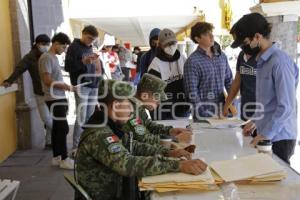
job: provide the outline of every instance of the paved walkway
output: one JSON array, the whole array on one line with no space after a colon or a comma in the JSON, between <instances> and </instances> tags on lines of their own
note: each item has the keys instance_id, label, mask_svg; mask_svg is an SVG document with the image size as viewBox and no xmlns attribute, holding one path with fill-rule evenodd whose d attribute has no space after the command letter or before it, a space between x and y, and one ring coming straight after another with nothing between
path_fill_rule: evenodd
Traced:
<instances>
[{"instance_id":1,"label":"paved walkway","mask_svg":"<svg viewBox=\"0 0 300 200\"><path fill-rule=\"evenodd\" d=\"M74 198L73 189L67 183L64 179L63 174L65 172L71 173L70 169L68 171L60 169L56 167L52 167L50 163L52 156L51 150L29 150L27 151L18 151L10 157L5 162L0 165L0 175L1 179L8 179L19 180L21 184L16 197L17 200L73 200Z\"/></svg>"},{"instance_id":2,"label":"paved walkway","mask_svg":"<svg viewBox=\"0 0 300 200\"><path fill-rule=\"evenodd\" d=\"M73 173L73 170L64 170L57 167L51 166L52 150L34 149L33 150L17 151L4 162L0 164L0 179L6 179L19 180L21 183L15 200L74 200L74 191L70 185L65 181L63 174L66 173ZM70 148L72 143L72 139L73 127L74 126L70 125L70 131L68 135L68 147Z\"/></svg>"}]
</instances>

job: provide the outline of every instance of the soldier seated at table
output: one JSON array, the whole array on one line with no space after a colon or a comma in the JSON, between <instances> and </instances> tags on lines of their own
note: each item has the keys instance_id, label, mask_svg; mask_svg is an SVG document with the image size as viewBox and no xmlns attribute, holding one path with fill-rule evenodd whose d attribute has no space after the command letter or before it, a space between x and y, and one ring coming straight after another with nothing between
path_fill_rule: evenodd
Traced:
<instances>
[{"instance_id":1,"label":"soldier seated at table","mask_svg":"<svg viewBox=\"0 0 300 200\"><path fill-rule=\"evenodd\" d=\"M136 98L140 100L141 104L134 102L137 111L133 113L137 114L131 118L124 127L125 130L134 132L134 139L143 142L158 145L160 140L160 136L170 136L179 142L188 143L190 142L192 133L191 131L185 128L174 128L171 126L166 126L157 123L151 120L146 111L147 110L152 111L156 109L163 100L164 102L167 98L165 91L166 83L157 77L147 73L145 73L142 78L137 87L137 91Z\"/></svg>"},{"instance_id":2,"label":"soldier seated at table","mask_svg":"<svg viewBox=\"0 0 300 200\"><path fill-rule=\"evenodd\" d=\"M135 94L135 89L130 83L110 80L102 80L99 86L99 101L102 105L101 111L102 113L101 117L102 121L98 121L98 127L88 128L82 134L76 157L75 170L76 180L87 192L93 200L119 200L128 199L128 191L124 189L124 185L123 181L128 177L140 177L152 175L156 175L171 172L180 172L193 174L197 175L206 170L207 166L202 160L190 160L190 153L184 150L167 150L164 148L158 148L148 144L136 142L129 134L124 132L121 128L131 117L133 110L132 104L129 99ZM74 199L81 199L78 193ZM180 160L181 156L189 160Z\"/></svg>"}]
</instances>

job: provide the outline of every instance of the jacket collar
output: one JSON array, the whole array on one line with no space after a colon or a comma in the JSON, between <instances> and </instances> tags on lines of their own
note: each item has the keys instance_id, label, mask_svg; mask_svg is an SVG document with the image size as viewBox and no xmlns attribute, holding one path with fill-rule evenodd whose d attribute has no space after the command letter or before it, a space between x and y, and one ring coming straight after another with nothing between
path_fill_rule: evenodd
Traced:
<instances>
[{"instance_id":1,"label":"jacket collar","mask_svg":"<svg viewBox=\"0 0 300 200\"><path fill-rule=\"evenodd\" d=\"M172 62L177 61L180 57L180 53L177 49L175 53L172 57L169 57L159 46L157 49L156 56L161 60L167 62Z\"/></svg>"},{"instance_id":2,"label":"jacket collar","mask_svg":"<svg viewBox=\"0 0 300 200\"><path fill-rule=\"evenodd\" d=\"M81 41L79 38L75 38L73 42L78 44L79 45L80 45L86 48L91 48L92 46L93 45L87 46L83 43Z\"/></svg>"},{"instance_id":3,"label":"jacket collar","mask_svg":"<svg viewBox=\"0 0 300 200\"><path fill-rule=\"evenodd\" d=\"M214 42L214 44L211 48L212 51L214 56L217 56L221 55L222 52L221 49L220 45L216 42ZM200 53L206 55L206 51L198 46L198 48L197 48Z\"/></svg>"},{"instance_id":4,"label":"jacket collar","mask_svg":"<svg viewBox=\"0 0 300 200\"><path fill-rule=\"evenodd\" d=\"M107 121L105 121L107 116L103 111L99 110L95 110L92 116L90 117L88 121L82 128L85 129L89 128L89 125L93 125L102 124L106 122L106 125L113 131L113 133L117 135L120 139L124 136L124 132L122 130L120 126L119 126L109 118L107 118Z\"/></svg>"}]
</instances>

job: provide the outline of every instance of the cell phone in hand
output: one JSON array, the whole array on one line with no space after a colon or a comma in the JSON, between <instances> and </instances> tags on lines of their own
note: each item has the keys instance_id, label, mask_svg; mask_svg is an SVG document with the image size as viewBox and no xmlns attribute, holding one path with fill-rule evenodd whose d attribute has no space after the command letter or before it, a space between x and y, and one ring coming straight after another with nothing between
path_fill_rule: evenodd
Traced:
<instances>
[{"instance_id":1,"label":"cell phone in hand","mask_svg":"<svg viewBox=\"0 0 300 200\"><path fill-rule=\"evenodd\" d=\"M100 56L96 53L94 53L89 56L89 57L93 59L96 59Z\"/></svg>"}]
</instances>

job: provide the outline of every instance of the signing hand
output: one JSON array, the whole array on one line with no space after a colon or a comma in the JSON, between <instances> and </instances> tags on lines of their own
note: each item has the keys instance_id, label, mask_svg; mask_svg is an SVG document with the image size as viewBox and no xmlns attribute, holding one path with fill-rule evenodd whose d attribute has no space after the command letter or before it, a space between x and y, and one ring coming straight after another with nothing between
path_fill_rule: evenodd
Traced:
<instances>
[{"instance_id":1,"label":"signing hand","mask_svg":"<svg viewBox=\"0 0 300 200\"><path fill-rule=\"evenodd\" d=\"M191 154L185 150L183 149L174 149L176 150L172 150L168 151L168 154L166 154L170 157L172 157L179 158L184 157L189 160L191 159Z\"/></svg>"},{"instance_id":2,"label":"signing hand","mask_svg":"<svg viewBox=\"0 0 300 200\"><path fill-rule=\"evenodd\" d=\"M265 140L265 137L263 135L259 134L258 133L256 137L254 137L254 138L251 142L250 144L254 147L258 144L259 141Z\"/></svg>"},{"instance_id":3,"label":"signing hand","mask_svg":"<svg viewBox=\"0 0 300 200\"><path fill-rule=\"evenodd\" d=\"M1 86L2 86L6 88L11 86L11 84L9 82L5 81L0 85Z\"/></svg>"},{"instance_id":4,"label":"signing hand","mask_svg":"<svg viewBox=\"0 0 300 200\"><path fill-rule=\"evenodd\" d=\"M179 167L180 171L184 173L198 175L204 172L207 168L207 164L201 160L198 159L196 160L180 161Z\"/></svg>"},{"instance_id":5,"label":"signing hand","mask_svg":"<svg viewBox=\"0 0 300 200\"><path fill-rule=\"evenodd\" d=\"M229 105L225 103L224 107L223 108L223 114L222 112L223 116L223 117L227 117L229 110Z\"/></svg>"},{"instance_id":6,"label":"signing hand","mask_svg":"<svg viewBox=\"0 0 300 200\"><path fill-rule=\"evenodd\" d=\"M186 147L183 149L190 153L194 153L196 148L196 146L194 145L190 145Z\"/></svg>"},{"instance_id":7,"label":"signing hand","mask_svg":"<svg viewBox=\"0 0 300 200\"><path fill-rule=\"evenodd\" d=\"M186 143L190 143L192 138L192 134L191 130L183 128L173 128L171 129L170 129L169 133L170 135L175 137L178 141L179 142Z\"/></svg>"},{"instance_id":8,"label":"signing hand","mask_svg":"<svg viewBox=\"0 0 300 200\"><path fill-rule=\"evenodd\" d=\"M246 136L250 136L256 128L255 124L251 121L246 124L245 125L243 129L243 135Z\"/></svg>"}]
</instances>

